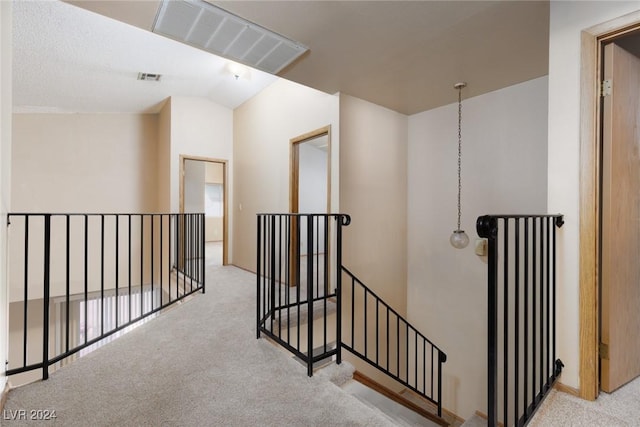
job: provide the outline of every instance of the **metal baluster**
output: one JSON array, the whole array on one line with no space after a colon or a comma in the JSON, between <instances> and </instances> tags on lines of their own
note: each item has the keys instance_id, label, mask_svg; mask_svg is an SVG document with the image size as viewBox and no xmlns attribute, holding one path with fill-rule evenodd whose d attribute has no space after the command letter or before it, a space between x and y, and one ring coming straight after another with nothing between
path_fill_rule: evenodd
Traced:
<instances>
[{"instance_id":1,"label":"metal baluster","mask_svg":"<svg viewBox=\"0 0 640 427\"><path fill-rule=\"evenodd\" d=\"M154 309L154 268L154 215L150 215L150 235L151 233L150 240L150 274L151 296L151 311L155 310Z\"/></svg>"},{"instance_id":2,"label":"metal baluster","mask_svg":"<svg viewBox=\"0 0 640 427\"><path fill-rule=\"evenodd\" d=\"M257 270L256 277L257 293L256 316L256 338L259 339L261 334L260 333L261 312L260 308L261 302L261 278L262 274L261 255L261 246L262 224L261 217L259 214L257 217L257 240L256 244L257 252Z\"/></svg>"},{"instance_id":3,"label":"metal baluster","mask_svg":"<svg viewBox=\"0 0 640 427\"><path fill-rule=\"evenodd\" d=\"M523 343L524 361L523 359L524 366L523 391L523 407L524 415L528 418L528 390L529 368L529 315L529 261L530 257L529 250L529 218L524 218L524 285L524 336Z\"/></svg>"},{"instance_id":4,"label":"metal baluster","mask_svg":"<svg viewBox=\"0 0 640 427\"><path fill-rule=\"evenodd\" d=\"M114 215L115 221L115 298L115 326L117 330L119 323L119 318L118 316L119 312L118 308L119 304L119 215Z\"/></svg>"},{"instance_id":5,"label":"metal baluster","mask_svg":"<svg viewBox=\"0 0 640 427\"><path fill-rule=\"evenodd\" d=\"M128 309L129 323L132 319L132 252L132 238L131 231L132 225L131 216L129 213L128 218Z\"/></svg>"},{"instance_id":6,"label":"metal baluster","mask_svg":"<svg viewBox=\"0 0 640 427\"><path fill-rule=\"evenodd\" d=\"M517 426L519 417L518 413L519 393L519 380L520 374L519 357L519 350L520 342L519 338L520 326L520 251L520 220L515 218L514 223L515 231L514 277L514 290L515 294L514 298L515 302L514 313L515 317L514 332L514 338L515 342L514 351L514 425Z\"/></svg>"},{"instance_id":7,"label":"metal baluster","mask_svg":"<svg viewBox=\"0 0 640 427\"><path fill-rule=\"evenodd\" d=\"M532 382L531 398L533 402L535 402L536 396L536 385L537 379L536 362L537 348L536 343L537 339L536 335L537 331L537 310L536 297L537 273L538 269L537 260L537 219L532 217L532 288L531 292L532 296L532 335L531 333L532 341L532 358L531 362L532 368Z\"/></svg>"},{"instance_id":8,"label":"metal baluster","mask_svg":"<svg viewBox=\"0 0 640 427\"><path fill-rule=\"evenodd\" d=\"M44 305L43 322L43 355L42 359L43 365L43 380L47 380L49 375L48 371L49 363L48 350L49 352L49 322L50 288L50 273L51 251L51 215L47 213L44 217L44 275L43 279L44 291L43 307Z\"/></svg>"},{"instance_id":9,"label":"metal baluster","mask_svg":"<svg viewBox=\"0 0 640 427\"><path fill-rule=\"evenodd\" d=\"M24 258L24 279L23 314L23 367L27 367L27 348L28 338L27 334L28 328L28 293L29 249L29 231L30 215L25 215L25 235Z\"/></svg>"},{"instance_id":10,"label":"metal baluster","mask_svg":"<svg viewBox=\"0 0 640 427\"><path fill-rule=\"evenodd\" d=\"M313 262L314 258L313 256L314 238L313 234L314 228L313 219L310 215L306 216L307 224L307 287L309 294L307 297L308 308L308 312L307 316L308 320L308 341L307 348L308 358L307 362L308 374L310 378L313 374L313 304L314 300L313 291L313 269L314 267Z\"/></svg>"},{"instance_id":11,"label":"metal baluster","mask_svg":"<svg viewBox=\"0 0 640 427\"><path fill-rule=\"evenodd\" d=\"M66 263L65 267L66 271L65 289L65 295L66 299L65 304L65 353L69 353L70 337L70 215L65 215L66 219Z\"/></svg>"},{"instance_id":12,"label":"metal baluster","mask_svg":"<svg viewBox=\"0 0 640 427\"><path fill-rule=\"evenodd\" d=\"M504 270L503 275L503 292L504 296L503 305L503 326L504 330L503 343L503 363L504 367L503 376L503 397L504 424L508 423L508 404L509 364L508 360L509 334L509 252L509 224L508 219L504 219L503 224L504 228L503 237L503 248L504 256L503 266Z\"/></svg>"},{"instance_id":13,"label":"metal baluster","mask_svg":"<svg viewBox=\"0 0 640 427\"><path fill-rule=\"evenodd\" d=\"M540 369L539 376L540 396L544 393L544 276L544 263L545 259L544 242L544 219L540 218L539 242L540 246L540 299L539 308L540 312L539 327L539 331L540 335L539 340L540 345L539 366Z\"/></svg>"}]
</instances>

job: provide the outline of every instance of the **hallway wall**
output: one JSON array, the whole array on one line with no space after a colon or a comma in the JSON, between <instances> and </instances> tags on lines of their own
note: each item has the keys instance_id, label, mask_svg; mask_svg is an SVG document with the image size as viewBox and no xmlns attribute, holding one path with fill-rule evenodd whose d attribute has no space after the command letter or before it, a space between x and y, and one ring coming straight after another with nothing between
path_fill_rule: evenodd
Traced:
<instances>
[{"instance_id":1,"label":"hallway wall","mask_svg":"<svg viewBox=\"0 0 640 427\"><path fill-rule=\"evenodd\" d=\"M157 155L157 115L151 114L13 114L12 188L12 210L22 212L153 212L157 209L157 169L155 160Z\"/></svg>"},{"instance_id":2,"label":"hallway wall","mask_svg":"<svg viewBox=\"0 0 640 427\"><path fill-rule=\"evenodd\" d=\"M162 182L169 182L170 187L161 189L161 197L166 203L167 197L163 193L169 192L169 208L171 212L179 212L180 176L180 155L202 157L229 161L227 164L228 170L227 174L228 202L233 207L234 189L233 171L234 167L233 155L233 110L214 103L205 98L174 96L169 99L169 112L161 111L163 124L170 120L169 131L170 137L168 141L164 141L160 159L165 165L168 161L167 171L159 172L164 177ZM233 263L232 255L233 239L233 216L230 209L227 219L229 230L228 243L228 262Z\"/></svg>"},{"instance_id":3,"label":"hallway wall","mask_svg":"<svg viewBox=\"0 0 640 427\"><path fill-rule=\"evenodd\" d=\"M157 138L158 116L153 114L13 114L12 181L12 212L57 213L151 213L157 211ZM66 242L62 235L65 226L61 217L52 219L52 243L51 296L65 294L65 264ZM42 298L43 263L38 262L44 229L42 218L34 218L30 227L31 261L29 265L29 298ZM99 288L100 242L96 237L100 229L99 218L94 217L89 220L91 237L89 247L90 291ZM12 224L13 238L10 242L10 263L22 263L22 244L20 238L24 232L24 221L17 217ZM84 231L81 218L75 217L71 224L71 254L74 259L83 259L81 242ZM108 267L115 262L113 237L114 217L106 218L105 262ZM10 301L22 300L22 268L11 268ZM84 267L80 261L71 264L71 293L80 292L83 286ZM114 272L108 269L106 278L109 288L114 284ZM136 240L132 247L132 254L140 253L140 242ZM138 278L139 264L133 263L134 277ZM148 261L150 254L146 250L144 258ZM132 228L138 230L137 219Z\"/></svg>"},{"instance_id":4,"label":"hallway wall","mask_svg":"<svg viewBox=\"0 0 640 427\"><path fill-rule=\"evenodd\" d=\"M230 204L229 212L234 219L233 230L234 237L233 264L251 271L256 270L256 213L289 212L290 139L328 125L333 125L331 136L332 156L331 162L332 182L332 212L338 212L339 137L338 132L338 98L286 80L279 80L234 110L234 159L235 163L234 178L234 200Z\"/></svg>"},{"instance_id":5,"label":"hallway wall","mask_svg":"<svg viewBox=\"0 0 640 427\"><path fill-rule=\"evenodd\" d=\"M409 118L408 179L408 272L407 309L410 321L444 350L449 356L444 368L443 386L444 407L465 418L486 407L486 328L487 318L486 279L486 258L474 254L474 241L478 238L475 229L476 217L486 214L546 213L547 191L547 78L543 77L473 98L463 99L462 148L462 227L470 238L469 246L461 250L454 249L449 242L449 236L456 227L457 213L457 103L414 115ZM452 87L451 100L457 100L457 93Z\"/></svg>"},{"instance_id":6,"label":"hallway wall","mask_svg":"<svg viewBox=\"0 0 640 427\"><path fill-rule=\"evenodd\" d=\"M407 277L406 273L407 239L407 157L408 123L407 116L377 105L345 94L340 94L340 179L340 202L341 212L351 215L351 224L343 229L343 264L367 286L402 316L406 316L407 306ZM397 392L403 388L385 375L347 352L342 354L362 373ZM369 326L368 346L371 354L376 342L375 328ZM390 342L403 342L406 338L396 336L395 331L391 327ZM395 353L391 351L389 358L389 366L395 366L397 362ZM375 307L370 303L368 311L369 319L375 319ZM360 299L356 306L356 313L363 313L364 306ZM400 371L406 367L401 344ZM364 336L360 337L355 346L364 349ZM381 355L386 353L386 342L381 342L379 350ZM381 328L387 327L380 318Z\"/></svg>"},{"instance_id":7,"label":"hallway wall","mask_svg":"<svg viewBox=\"0 0 640 427\"><path fill-rule=\"evenodd\" d=\"M585 29L640 9L640 1L561 2L553 0L550 11L549 92L548 115L548 204L551 211L565 213L565 220L558 250L559 264L557 274L559 284L558 291L558 352L565 365L562 376L562 383L575 388L580 387L579 366L580 325L579 320L579 252L580 133L581 32Z\"/></svg>"},{"instance_id":8,"label":"hallway wall","mask_svg":"<svg viewBox=\"0 0 640 427\"><path fill-rule=\"evenodd\" d=\"M0 2L0 92L2 96L0 100L0 221L6 224L6 214L11 210L11 158L12 110L12 2ZM6 227L0 227L0 307L8 307L7 250L6 252L7 231ZM0 316L0 361L8 359L8 313L3 312ZM3 370L0 374L0 393L4 390L6 379Z\"/></svg>"}]
</instances>

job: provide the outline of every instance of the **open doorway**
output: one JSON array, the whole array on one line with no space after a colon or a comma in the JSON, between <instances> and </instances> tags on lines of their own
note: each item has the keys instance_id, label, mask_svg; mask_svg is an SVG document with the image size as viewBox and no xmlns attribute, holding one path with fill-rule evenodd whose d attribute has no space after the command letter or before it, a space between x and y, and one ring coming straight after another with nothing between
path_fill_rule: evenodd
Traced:
<instances>
[{"instance_id":1,"label":"open doorway","mask_svg":"<svg viewBox=\"0 0 640 427\"><path fill-rule=\"evenodd\" d=\"M331 154L330 125L292 139L291 140L291 160L290 213L330 213L330 158Z\"/></svg>"},{"instance_id":2,"label":"open doorway","mask_svg":"<svg viewBox=\"0 0 640 427\"><path fill-rule=\"evenodd\" d=\"M331 144L330 125L291 139L290 192L290 213L297 213L322 214L331 212L330 202L331 198ZM320 262L320 258L325 257L329 259L330 253L307 253L307 229L308 221L303 220L299 221L294 219L290 222L292 241L292 247L297 249L290 252L290 277L297 277L296 263L294 259L297 253L303 257L308 256L317 257L316 262ZM317 236L323 236L330 231L329 224L325 227L324 222L320 221L315 225ZM305 277L306 271L300 271L301 276ZM292 280L289 284L293 286L297 283ZM300 270L304 270L304 264Z\"/></svg>"},{"instance_id":3,"label":"open doorway","mask_svg":"<svg viewBox=\"0 0 640 427\"><path fill-rule=\"evenodd\" d=\"M228 264L227 255L228 224L227 205L228 190L227 185L227 161L216 159L197 157L181 156L180 189L180 213L205 213L205 260L207 266L219 266Z\"/></svg>"}]
</instances>

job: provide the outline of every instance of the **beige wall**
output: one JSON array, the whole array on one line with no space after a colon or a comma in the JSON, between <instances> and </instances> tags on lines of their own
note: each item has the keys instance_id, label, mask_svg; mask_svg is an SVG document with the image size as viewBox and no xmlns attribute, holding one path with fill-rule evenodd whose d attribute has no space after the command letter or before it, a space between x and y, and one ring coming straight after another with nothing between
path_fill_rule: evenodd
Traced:
<instances>
[{"instance_id":1,"label":"beige wall","mask_svg":"<svg viewBox=\"0 0 640 427\"><path fill-rule=\"evenodd\" d=\"M343 230L343 264L388 304L402 315L406 315L407 299L406 257L407 251L407 162L408 120L407 116L341 93L340 100L340 202L341 212L351 215L351 224ZM361 372L392 388L399 388L396 384L388 381L386 377L354 357L346 356ZM375 318L374 311L369 318Z\"/></svg>"},{"instance_id":2,"label":"beige wall","mask_svg":"<svg viewBox=\"0 0 640 427\"><path fill-rule=\"evenodd\" d=\"M563 237L558 248L559 265L557 273L558 281L558 355L565 364L561 381L572 387L579 387L579 258L579 203L580 185L579 176L580 142L580 127L581 31L585 29L640 9L640 2L611 2L607 1L587 2L555 2L551 3L550 18L549 89L548 120L548 197L549 211L565 213L565 223L562 229Z\"/></svg>"},{"instance_id":3,"label":"beige wall","mask_svg":"<svg viewBox=\"0 0 640 427\"><path fill-rule=\"evenodd\" d=\"M223 160L227 160L232 164L233 154L233 111L211 102L204 98L186 97L171 97L171 104L171 199L171 209L176 213L179 209L179 187L180 155L212 158ZM232 193L233 183L229 182L230 193Z\"/></svg>"},{"instance_id":4,"label":"beige wall","mask_svg":"<svg viewBox=\"0 0 640 427\"><path fill-rule=\"evenodd\" d=\"M338 113L338 97L330 95L284 80L279 80L245 103L234 111L234 197L229 210L234 220L234 237L233 264L252 271L256 270L256 213L289 212L289 203L290 139L328 125L333 125L333 130L337 129ZM331 134L332 154L332 196L336 197L338 193L338 163L339 137L335 131ZM331 206L334 212L338 208L335 198Z\"/></svg>"},{"instance_id":5,"label":"beige wall","mask_svg":"<svg viewBox=\"0 0 640 427\"><path fill-rule=\"evenodd\" d=\"M179 212L180 176L180 156L204 157L221 160L227 160L227 195L229 204L233 203L234 186L233 173L234 165L233 134L234 130L233 119L233 111L225 107L215 104L204 98L186 97L171 97L170 104L171 111L170 116L170 166L169 170L170 192L170 207L172 212ZM233 223L234 219L229 208L227 247L229 254L233 254ZM228 256L228 262L233 263L232 256ZM212 224L206 224L205 228L210 228Z\"/></svg>"},{"instance_id":6,"label":"beige wall","mask_svg":"<svg viewBox=\"0 0 640 427\"><path fill-rule=\"evenodd\" d=\"M123 114L14 114L13 119L12 183L12 211L17 212L90 213L148 213L157 211L157 115ZM63 217L52 218L52 241L51 292L52 296L65 294L65 226ZM43 263L37 261L42 255L43 218L33 218L30 228L29 298L42 298ZM75 217L71 223L71 293L80 293L84 286L83 244L84 228L82 217ZM99 289L101 281L100 266L100 218L94 217L89 220L90 227L88 276L89 290ZM112 288L115 282L115 220L108 216L105 220L105 286ZM24 235L24 220L16 218L12 221L10 246L11 265L22 265L23 244L20 237ZM23 299L24 278L22 268L13 268L10 273L10 301ZM139 218L134 218L132 225L133 234L132 257L138 261L140 252L139 229ZM149 265L150 227L149 222L145 229L145 262ZM139 262L133 264L133 285L139 283ZM126 226L121 220L121 243L124 242ZM120 284L126 283L124 267L120 272ZM150 271L145 273L145 281L149 280ZM127 260L120 259L124 266Z\"/></svg>"},{"instance_id":7,"label":"beige wall","mask_svg":"<svg viewBox=\"0 0 640 427\"><path fill-rule=\"evenodd\" d=\"M462 214L461 228L467 231L471 241L469 246L461 250L454 249L449 243L449 236L457 225L457 103L414 115L409 118L408 181L408 319L448 354L448 360L444 365L443 395L445 407L466 419L477 410L486 411L487 268L486 259L474 255L474 241L478 238L475 228L476 217L486 214L546 213L547 108L547 78L544 77L463 101ZM454 101L457 95L452 87L451 97Z\"/></svg>"},{"instance_id":8,"label":"beige wall","mask_svg":"<svg viewBox=\"0 0 640 427\"><path fill-rule=\"evenodd\" d=\"M0 133L0 222L6 225L6 215L11 209L10 201L11 189L11 166L12 102L12 2L0 2ZM6 244L7 238L7 228L3 226L0 230L0 362L8 359L8 272ZM6 380L4 370L0 370L0 391L4 390Z\"/></svg>"},{"instance_id":9,"label":"beige wall","mask_svg":"<svg viewBox=\"0 0 640 427\"><path fill-rule=\"evenodd\" d=\"M214 241L221 241L223 238L223 217L210 217L208 215L205 219L205 226L206 232L205 239L207 242ZM205 165L205 183L224 184L224 166L220 163L207 162Z\"/></svg>"},{"instance_id":10,"label":"beige wall","mask_svg":"<svg viewBox=\"0 0 640 427\"><path fill-rule=\"evenodd\" d=\"M351 224L343 231L343 263L368 286L402 315L406 314L406 274L407 232L406 217L407 195L407 116L347 95L341 94L340 99L340 158L341 162L340 201L341 212L351 215Z\"/></svg>"},{"instance_id":11,"label":"beige wall","mask_svg":"<svg viewBox=\"0 0 640 427\"><path fill-rule=\"evenodd\" d=\"M157 162L158 116L143 114L13 114L12 188L12 210L19 212L152 212L157 211Z\"/></svg>"}]
</instances>

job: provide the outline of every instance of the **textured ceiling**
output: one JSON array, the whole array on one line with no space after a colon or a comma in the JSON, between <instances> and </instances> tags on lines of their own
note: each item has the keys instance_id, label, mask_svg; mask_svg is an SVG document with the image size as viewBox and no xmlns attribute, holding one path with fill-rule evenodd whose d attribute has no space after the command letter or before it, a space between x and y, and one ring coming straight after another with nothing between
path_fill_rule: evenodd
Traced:
<instances>
[{"instance_id":1,"label":"textured ceiling","mask_svg":"<svg viewBox=\"0 0 640 427\"><path fill-rule=\"evenodd\" d=\"M457 95L452 84L465 80L469 86L462 92L465 99L548 74L549 1L230 1L210 1L240 16L302 43L310 48L310 52L280 73L282 77L328 93L343 92L406 114L411 114L455 102ZM116 1L83 0L70 3L150 31L158 6L158 1ZM121 44L135 46L142 51L151 49L146 34L132 31L129 35L112 34ZM95 49L98 56L115 62L111 40L103 39ZM63 33L75 32L75 21L68 21L57 29ZM206 93L213 99L213 90L225 91L223 83L209 84ZM190 71L183 78L202 72L194 60L188 64ZM173 64L176 68L183 65L180 57Z\"/></svg>"},{"instance_id":2,"label":"textured ceiling","mask_svg":"<svg viewBox=\"0 0 640 427\"><path fill-rule=\"evenodd\" d=\"M236 80L226 67L229 61L141 29L62 2L52 1L18 1L14 3L13 66L13 100L15 112L156 112L168 96L193 96L204 97L229 108L234 108L276 80L274 76L252 69L248 76ZM163 77L159 82L137 81L138 72L160 73Z\"/></svg>"}]
</instances>

